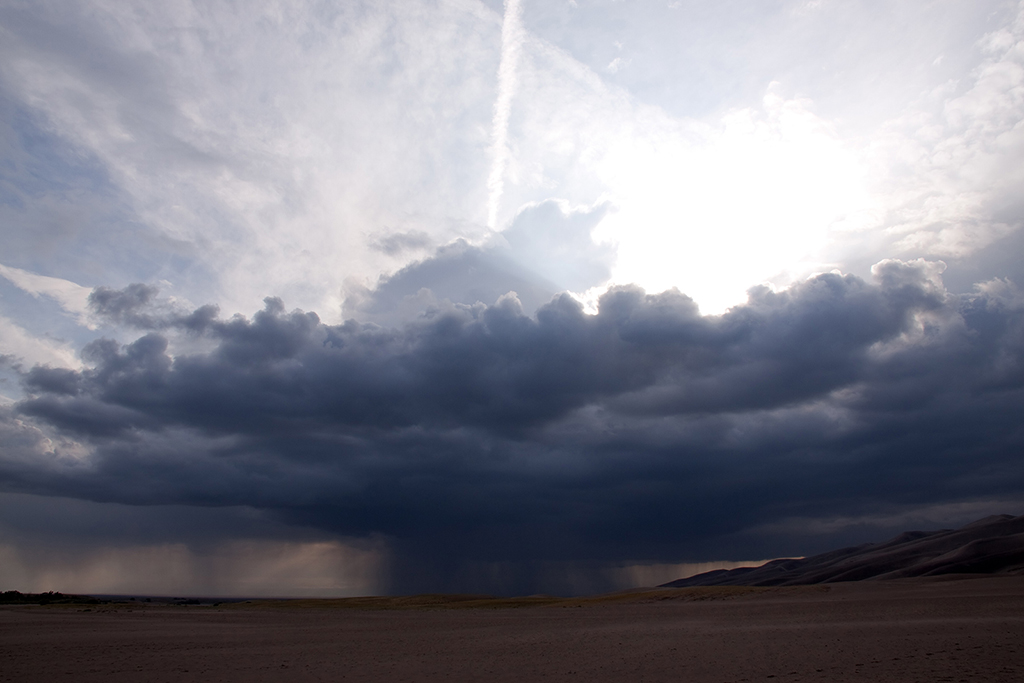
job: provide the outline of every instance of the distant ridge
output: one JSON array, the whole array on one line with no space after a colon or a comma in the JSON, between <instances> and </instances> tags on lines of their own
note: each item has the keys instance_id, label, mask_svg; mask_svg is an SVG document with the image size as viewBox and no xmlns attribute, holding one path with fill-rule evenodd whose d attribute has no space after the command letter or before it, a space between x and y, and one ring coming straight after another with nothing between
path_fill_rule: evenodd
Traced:
<instances>
[{"instance_id":1,"label":"distant ridge","mask_svg":"<svg viewBox=\"0 0 1024 683\"><path fill-rule=\"evenodd\" d=\"M922 531L905 532L883 543L869 543L833 551L807 558L774 560L760 567L713 571L666 583L662 587L717 586L782 586L958 574L1024 574L1024 516L996 515L981 519L956 530Z\"/></svg>"}]
</instances>

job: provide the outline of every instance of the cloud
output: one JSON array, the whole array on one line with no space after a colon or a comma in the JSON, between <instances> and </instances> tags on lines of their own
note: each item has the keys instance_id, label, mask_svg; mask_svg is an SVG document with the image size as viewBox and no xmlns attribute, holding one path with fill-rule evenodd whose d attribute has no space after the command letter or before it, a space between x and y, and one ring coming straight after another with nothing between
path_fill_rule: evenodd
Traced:
<instances>
[{"instance_id":1,"label":"cloud","mask_svg":"<svg viewBox=\"0 0 1024 683\"><path fill-rule=\"evenodd\" d=\"M619 211L604 222L597 236L619 242L615 282L640 284L653 292L676 286L714 313L743 300L747 287L765 281L781 287L832 267L867 276L867 267L885 257L944 259L955 269L985 247L1014 234L1021 226L1019 162L1021 4L990 2L968 6L944 1L941 12L923 12L915 3L882 3L867 9L833 2L794 16L794 6L744 8L741 19L727 3L684 13L612 3L586 9L587 21L561 6L530 7L523 17L530 31L519 61L517 107L509 135L513 143L503 201L512 208L552 196L587 205L599 197L611 197ZM628 49L631 67L606 78L608 62L619 57L614 42L645 47ZM945 52L942 68L923 68Z\"/></svg>"},{"instance_id":2,"label":"cloud","mask_svg":"<svg viewBox=\"0 0 1024 683\"><path fill-rule=\"evenodd\" d=\"M65 341L42 337L33 334L5 316L0 316L0 337L3 341L1 358L33 364L46 364L61 367L79 367L81 364L71 344Z\"/></svg>"},{"instance_id":3,"label":"cloud","mask_svg":"<svg viewBox=\"0 0 1024 683\"><path fill-rule=\"evenodd\" d=\"M83 324L87 324L85 317L88 305L89 289L70 281L59 278L45 276L0 264L0 275L19 288L35 297L46 296L56 301L64 311L72 314Z\"/></svg>"},{"instance_id":4,"label":"cloud","mask_svg":"<svg viewBox=\"0 0 1024 683\"><path fill-rule=\"evenodd\" d=\"M2 386L0 484L6 489L130 507L109 529L158 503L211 511L246 507L304 536L299 540L247 531L229 537L267 544L263 558L353 539L385 539L391 589L590 590L612 585L623 568L813 553L829 528L828 546L933 510L984 510L1021 500L1019 408L1022 377L1020 266L1021 3L940 1L929 13L907 2L744 7L722 2L675 12L661 4L507 3L463 1L257 3L241 15L230 4L6 3L0 10L0 170ZM176 567L202 567L211 554L190 539L162 532L149 539L102 543L104 562L161 557ZM617 284L585 310L566 290L589 297L609 282ZM57 567L98 567L85 553ZM44 566L8 545L30 573Z\"/></svg>"},{"instance_id":5,"label":"cloud","mask_svg":"<svg viewBox=\"0 0 1024 683\"><path fill-rule=\"evenodd\" d=\"M742 300L749 285L770 281L782 286L822 269L817 250L827 241L829 224L863 209L865 202L860 161L830 122L816 113L813 101L787 95L783 85L766 81L756 102L703 119L674 117L602 78L550 44L531 39L523 55L519 88L526 103L515 119L512 134L517 142L505 189L506 203L520 207L554 195L574 204L591 205L600 197L609 199L617 209L603 220L594 237L618 243L612 277L618 284L637 283L654 292L676 287L688 293L708 312L720 312Z\"/></svg>"},{"instance_id":6,"label":"cloud","mask_svg":"<svg viewBox=\"0 0 1024 683\"><path fill-rule=\"evenodd\" d=\"M591 207L571 208L564 201L549 200L521 207L509 226L499 234L509 248L511 258L525 269L533 271L562 290L581 292L606 283L610 279L617 254L615 246L608 243L595 243L592 234L611 209L610 203L604 202Z\"/></svg>"},{"instance_id":7,"label":"cloud","mask_svg":"<svg viewBox=\"0 0 1024 683\"><path fill-rule=\"evenodd\" d=\"M564 4L509 4L506 19L480 2L330 3L308 0L285 10L266 2L240 16L227 5L80 4L69 10L44 3L8 5L0 13L8 39L0 49L0 143L14 168L0 211L11 229L0 235L12 266L77 282L118 286L165 278L183 298L216 300L226 312L251 311L268 292L338 322L348 278L370 288L382 273L394 273L424 255L394 235L418 235L415 244L483 243L488 226L506 226L521 208L555 196L582 207L613 197L620 210L601 229L620 242L617 282L639 282L653 292L675 285L715 312L741 300L748 286L767 280L780 286L833 266L860 273L882 257L964 255L1017 229L1018 83L1020 30L1005 2L941 3L942 11L924 12L914 3L885 3L869 8L832 3L795 18L790 5L737 12L727 2L689 13L610 2L575 10ZM603 76L619 42L627 52L612 85ZM921 68L946 53L942 69Z\"/></svg>"},{"instance_id":8,"label":"cloud","mask_svg":"<svg viewBox=\"0 0 1024 683\"><path fill-rule=\"evenodd\" d=\"M133 283L121 290L101 286L94 289L87 298L89 308L96 318L110 325L141 329L162 329L175 328L195 332L201 331L219 315L219 307L212 305L206 305L189 312L181 303L172 299L158 298L159 291L157 287L140 283Z\"/></svg>"},{"instance_id":9,"label":"cloud","mask_svg":"<svg viewBox=\"0 0 1024 683\"><path fill-rule=\"evenodd\" d=\"M509 292L514 292L521 305L531 312L548 302L559 290L558 286L510 258L506 250L477 247L460 240L436 250L430 257L406 266L394 274L381 278L373 290L354 283L349 289L344 308L345 316L386 325L396 325L431 312L437 312L454 304L473 305L479 302L492 303Z\"/></svg>"},{"instance_id":10,"label":"cloud","mask_svg":"<svg viewBox=\"0 0 1024 683\"><path fill-rule=\"evenodd\" d=\"M163 277L184 297L213 296L227 311L251 310L269 290L335 318L340 310L339 290L346 277L370 278L405 264L409 258L374 249L367 234L421 231L440 244L481 231L486 220L489 134L500 48L500 17L479 2L404 3L401 7L371 2L338 4L309 0L287 8L264 2L241 14L224 5L122 3L116 6L90 2L72 8L14 3L0 10L6 39L0 49L0 106L11 112L4 129L17 164L15 201L1 210L18 225L36 225L36 235L3 235L20 253L57 251L63 272L89 270L62 251L68 237L105 265L87 279L117 285ZM32 270L35 264L11 264Z\"/></svg>"},{"instance_id":11,"label":"cloud","mask_svg":"<svg viewBox=\"0 0 1024 683\"><path fill-rule=\"evenodd\" d=\"M529 317L511 296L490 305L450 306L392 328L350 321L333 326L271 298L253 318L209 319L189 333L203 334L207 350L169 355L166 333L154 330L124 345L101 338L83 350L87 369L58 373L37 367L23 376L27 397L5 411L3 425L23 445L6 448L0 468L6 489L132 504L247 505L268 511L282 521L348 537L387 538L392 590L484 589L514 592L554 585L608 585L608 561L691 562L803 553L798 534L742 534L774 520L860 514L884 504L897 509L1022 497L1024 477L1019 461L1019 407L1024 389L1024 306L1016 289L995 282L963 297L942 288L940 264L888 261L878 265L874 283L850 275L822 274L779 293L756 287L747 303L719 316L701 316L691 300L676 291L650 295L634 287L615 287L601 298L597 315L587 315L569 295L560 295ZM167 317L165 332L185 323Z\"/></svg>"},{"instance_id":12,"label":"cloud","mask_svg":"<svg viewBox=\"0 0 1024 683\"><path fill-rule=\"evenodd\" d=\"M433 241L427 233L420 231L411 231L403 233L395 233L384 236L372 243L372 247L390 255L396 255L408 251L420 250L432 246Z\"/></svg>"},{"instance_id":13,"label":"cloud","mask_svg":"<svg viewBox=\"0 0 1024 683\"><path fill-rule=\"evenodd\" d=\"M502 28L501 55L498 72L498 91L494 106L494 112L492 125L493 155L491 170L488 180L488 213L487 226L493 229L497 227L497 220L504 187L504 177L510 154L508 139L512 102L516 92L518 63L525 39L525 34L522 24L522 9L520 0L505 0Z\"/></svg>"},{"instance_id":14,"label":"cloud","mask_svg":"<svg viewBox=\"0 0 1024 683\"><path fill-rule=\"evenodd\" d=\"M1024 207L1016 191L1024 180L1017 161L1024 151L1021 123L1024 118L1024 4L1018 4L1014 16L1003 26L982 36L977 42L982 58L960 83L947 82L922 95L915 107L882 125L869 149L874 181L873 192L881 198L881 211L886 213L883 226L895 242L886 246L892 254L950 258L967 256L1020 229L1024 223Z\"/></svg>"},{"instance_id":15,"label":"cloud","mask_svg":"<svg viewBox=\"0 0 1024 683\"><path fill-rule=\"evenodd\" d=\"M430 256L407 266L389 276L382 276L372 290L354 283L350 285L344 308L345 315L366 322L394 325L453 304L491 304L511 292L527 314L531 314L562 291L584 292L607 282L616 258L615 245L594 242L591 234L611 209L608 203L572 209L563 201L553 199L523 207L504 230L495 234L484 245L474 246L462 240L440 247Z\"/></svg>"}]
</instances>

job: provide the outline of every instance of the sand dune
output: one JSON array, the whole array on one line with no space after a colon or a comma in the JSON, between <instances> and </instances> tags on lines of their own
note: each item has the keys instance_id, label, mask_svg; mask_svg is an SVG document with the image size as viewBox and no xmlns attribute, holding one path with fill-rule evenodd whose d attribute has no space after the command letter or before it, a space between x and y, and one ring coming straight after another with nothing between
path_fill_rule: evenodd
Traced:
<instances>
[{"instance_id":1,"label":"sand dune","mask_svg":"<svg viewBox=\"0 0 1024 683\"><path fill-rule=\"evenodd\" d=\"M713 571L663 584L668 587L745 585L750 586L781 586L963 574L1024 574L1024 516L996 515L982 519L956 530L922 531L905 532L886 542L845 548L807 558L774 560L760 567Z\"/></svg>"}]
</instances>

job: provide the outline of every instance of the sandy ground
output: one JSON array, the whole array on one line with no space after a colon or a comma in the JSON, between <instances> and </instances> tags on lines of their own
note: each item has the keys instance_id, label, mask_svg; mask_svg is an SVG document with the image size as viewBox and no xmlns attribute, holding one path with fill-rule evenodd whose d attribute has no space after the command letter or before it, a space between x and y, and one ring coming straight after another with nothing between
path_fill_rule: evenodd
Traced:
<instances>
[{"instance_id":1,"label":"sandy ground","mask_svg":"<svg viewBox=\"0 0 1024 683\"><path fill-rule=\"evenodd\" d=\"M843 681L1024 681L1024 577L946 581L908 580L721 593L678 591L626 600L509 608L386 610L349 609L326 603L128 608L47 606L0 608L0 681L532 681L536 680L740 682Z\"/></svg>"}]
</instances>

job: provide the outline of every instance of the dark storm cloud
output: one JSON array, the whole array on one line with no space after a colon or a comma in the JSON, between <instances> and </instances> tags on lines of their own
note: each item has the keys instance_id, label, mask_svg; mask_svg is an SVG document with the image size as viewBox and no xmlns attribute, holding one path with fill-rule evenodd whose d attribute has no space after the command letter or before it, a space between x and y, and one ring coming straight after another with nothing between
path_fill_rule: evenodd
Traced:
<instances>
[{"instance_id":1,"label":"dark storm cloud","mask_svg":"<svg viewBox=\"0 0 1024 683\"><path fill-rule=\"evenodd\" d=\"M970 296L951 296L942 286L937 264L888 261L875 267L876 283L837 274L822 274L784 292L753 289L748 303L717 317L702 317L690 299L675 291L650 296L629 286L610 290L591 317L569 295L558 296L529 317L511 294L490 305L441 305L415 322L390 329L351 321L334 327L271 298L252 319L178 315L150 320L152 331L125 345L103 338L85 348L85 371L34 368L22 377L28 397L4 413L3 481L9 490L140 504L250 505L272 511L282 519L351 536L383 534L394 542L394 589L537 589L551 562L574 560L713 558L731 554L766 556L813 550L749 535L750 528L796 517L834 516L1024 494L1022 407L1024 400L1024 297L1008 282L992 281ZM139 289L102 296L114 310L147 316ZM180 329L209 343L208 351L170 354Z\"/></svg>"},{"instance_id":2,"label":"dark storm cloud","mask_svg":"<svg viewBox=\"0 0 1024 683\"><path fill-rule=\"evenodd\" d=\"M94 289L88 297L88 305L91 312L107 323L143 329L163 329L178 327L201 333L217 316L219 311L216 306L207 305L190 312L177 311L166 302L156 299L160 291L156 287L139 283L133 283L121 290L101 286Z\"/></svg>"},{"instance_id":3,"label":"dark storm cloud","mask_svg":"<svg viewBox=\"0 0 1024 683\"><path fill-rule=\"evenodd\" d=\"M145 317L140 313L154 298L158 293L158 288L139 283L134 283L120 291L105 287L98 287L89 295L88 300L90 309L97 314L118 323L127 323L136 326L152 327L154 324L150 317Z\"/></svg>"}]
</instances>

